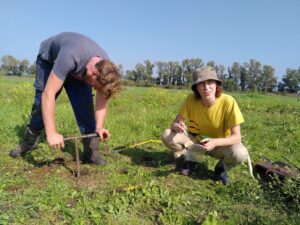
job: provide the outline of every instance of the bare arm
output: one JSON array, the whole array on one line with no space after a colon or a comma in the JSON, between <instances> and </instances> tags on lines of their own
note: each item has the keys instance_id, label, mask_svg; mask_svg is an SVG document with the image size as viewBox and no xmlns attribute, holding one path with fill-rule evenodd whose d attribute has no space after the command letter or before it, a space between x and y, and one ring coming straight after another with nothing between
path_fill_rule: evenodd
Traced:
<instances>
[{"instance_id":1,"label":"bare arm","mask_svg":"<svg viewBox=\"0 0 300 225\"><path fill-rule=\"evenodd\" d=\"M236 125L230 129L231 131L231 135L225 138L207 138L202 140L201 142L204 143L203 145L205 149L210 150L218 146L227 146L239 143L241 142L241 138L240 125Z\"/></svg>"},{"instance_id":2,"label":"bare arm","mask_svg":"<svg viewBox=\"0 0 300 225\"><path fill-rule=\"evenodd\" d=\"M95 109L96 127L96 131L98 134L100 138L100 139L105 141L109 139L110 135L108 131L104 128L104 124L106 116L107 110L107 101L105 97L100 93L102 92L97 91L96 96L96 105Z\"/></svg>"},{"instance_id":3,"label":"bare arm","mask_svg":"<svg viewBox=\"0 0 300 225\"><path fill-rule=\"evenodd\" d=\"M59 80L55 74L51 71L44 90L42 96L42 111L44 124L47 138L47 141L51 147L59 149L60 148L64 148L64 145L63 136L56 132L55 123L55 97L56 93L60 90L63 84L63 81Z\"/></svg>"}]
</instances>

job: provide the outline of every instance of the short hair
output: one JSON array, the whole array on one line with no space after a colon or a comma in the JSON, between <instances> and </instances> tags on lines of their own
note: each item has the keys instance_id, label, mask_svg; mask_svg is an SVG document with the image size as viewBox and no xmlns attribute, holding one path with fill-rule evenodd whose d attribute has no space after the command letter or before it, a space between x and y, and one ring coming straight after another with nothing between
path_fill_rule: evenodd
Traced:
<instances>
[{"instance_id":1,"label":"short hair","mask_svg":"<svg viewBox=\"0 0 300 225\"><path fill-rule=\"evenodd\" d=\"M223 90L222 85L218 82L216 80L216 92L215 97L217 98L222 94ZM194 93L195 98L198 100L202 99L201 98L201 96L197 89L197 85L194 85L192 89Z\"/></svg>"},{"instance_id":2,"label":"short hair","mask_svg":"<svg viewBox=\"0 0 300 225\"><path fill-rule=\"evenodd\" d=\"M104 86L101 90L101 91L104 95L106 99L108 99L118 93L121 89L121 79L122 77L117 66L109 60L100 60L95 66L99 73L99 75L96 80Z\"/></svg>"}]
</instances>

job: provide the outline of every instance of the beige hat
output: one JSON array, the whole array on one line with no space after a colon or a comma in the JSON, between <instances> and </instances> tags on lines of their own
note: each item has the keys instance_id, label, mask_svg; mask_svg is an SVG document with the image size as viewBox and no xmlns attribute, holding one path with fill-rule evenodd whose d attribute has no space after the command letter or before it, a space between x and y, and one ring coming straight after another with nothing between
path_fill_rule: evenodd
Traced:
<instances>
[{"instance_id":1,"label":"beige hat","mask_svg":"<svg viewBox=\"0 0 300 225\"><path fill-rule=\"evenodd\" d=\"M192 89L195 88L195 85L200 82L211 79L214 80L215 80L220 84L218 85L222 85L222 81L218 79L216 71L213 67L209 66L204 66L206 67L201 67L196 69L193 74L193 82L191 87Z\"/></svg>"}]
</instances>

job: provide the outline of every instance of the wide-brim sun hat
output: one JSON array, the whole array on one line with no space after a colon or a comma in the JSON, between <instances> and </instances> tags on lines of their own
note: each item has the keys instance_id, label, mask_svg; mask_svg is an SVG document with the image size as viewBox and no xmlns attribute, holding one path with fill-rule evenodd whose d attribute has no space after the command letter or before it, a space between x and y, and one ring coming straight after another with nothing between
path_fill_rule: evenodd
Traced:
<instances>
[{"instance_id":1,"label":"wide-brim sun hat","mask_svg":"<svg viewBox=\"0 0 300 225\"><path fill-rule=\"evenodd\" d=\"M205 66L203 67L197 68L193 73L193 82L191 88L193 91L196 86L196 84L206 80L215 80L218 84L222 86L222 82L219 78L218 80L217 74L215 68L214 68L210 66Z\"/></svg>"}]
</instances>

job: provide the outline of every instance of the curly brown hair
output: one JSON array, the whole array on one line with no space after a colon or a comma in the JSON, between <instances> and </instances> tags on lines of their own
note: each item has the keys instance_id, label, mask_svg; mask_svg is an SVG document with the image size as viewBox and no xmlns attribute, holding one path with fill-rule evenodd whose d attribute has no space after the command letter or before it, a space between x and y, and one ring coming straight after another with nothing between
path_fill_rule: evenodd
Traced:
<instances>
[{"instance_id":1,"label":"curly brown hair","mask_svg":"<svg viewBox=\"0 0 300 225\"><path fill-rule=\"evenodd\" d=\"M220 82L216 81L216 92L215 97L218 98L221 94L223 91L223 90L222 86ZM192 88L193 93L194 91L194 95L197 100L200 100L201 98L201 96L197 89L197 85L193 85Z\"/></svg>"},{"instance_id":2,"label":"curly brown hair","mask_svg":"<svg viewBox=\"0 0 300 225\"><path fill-rule=\"evenodd\" d=\"M107 99L117 94L121 89L121 79L122 77L117 66L109 60L101 60L95 65L99 73L99 77L98 75L97 80L102 86L101 91Z\"/></svg>"}]
</instances>

